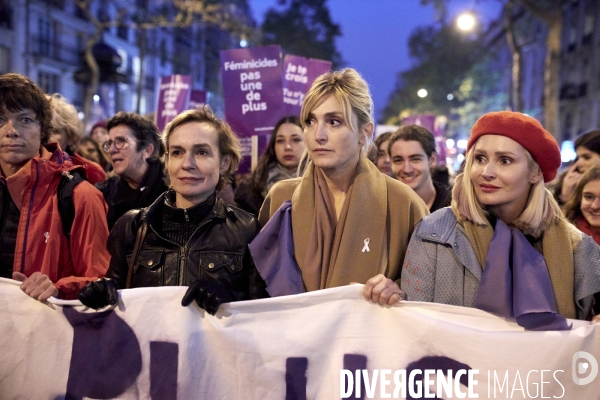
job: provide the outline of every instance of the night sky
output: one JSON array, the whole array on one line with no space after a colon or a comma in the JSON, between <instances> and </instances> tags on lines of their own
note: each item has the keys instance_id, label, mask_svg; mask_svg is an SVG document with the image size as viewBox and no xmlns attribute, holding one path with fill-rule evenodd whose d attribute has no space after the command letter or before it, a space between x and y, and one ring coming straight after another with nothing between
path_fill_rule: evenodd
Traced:
<instances>
[{"instance_id":1,"label":"night sky","mask_svg":"<svg viewBox=\"0 0 600 400\"><path fill-rule=\"evenodd\" d=\"M356 68L365 78L371 87L375 105L375 116L378 120L396 81L397 73L411 67L408 51L407 42L411 31L421 25L428 25L434 22L435 14L433 6L420 6L420 0L328 0L332 20L341 26L343 36L337 40L337 47L348 67ZM501 8L499 0L451 0L448 14L451 19L463 11L476 10L484 25L499 15ZM276 6L277 0L249 0L256 20L260 25L267 9Z\"/></svg>"}]
</instances>

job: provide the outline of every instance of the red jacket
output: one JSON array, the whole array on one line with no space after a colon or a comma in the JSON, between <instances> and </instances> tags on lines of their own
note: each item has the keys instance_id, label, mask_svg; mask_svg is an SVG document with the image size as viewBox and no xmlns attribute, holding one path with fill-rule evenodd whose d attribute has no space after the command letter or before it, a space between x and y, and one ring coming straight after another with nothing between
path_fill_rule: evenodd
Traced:
<instances>
[{"instance_id":1,"label":"red jacket","mask_svg":"<svg viewBox=\"0 0 600 400\"><path fill-rule=\"evenodd\" d=\"M54 146L48 146L46 150L43 146L39 156L32 159L15 174L6 179L9 192L20 212L13 271L19 271L28 276L37 271L49 276L59 291L59 297L66 299L75 299L80 289L90 282L104 276L108 268L110 258L106 246L108 234L106 219L107 206L101 193L88 182L84 180L73 189L73 200L75 211L70 240L63 233L61 218L58 209L57 188L63 172L83 167L75 166L70 160L65 160L60 149Z\"/></svg>"}]
</instances>

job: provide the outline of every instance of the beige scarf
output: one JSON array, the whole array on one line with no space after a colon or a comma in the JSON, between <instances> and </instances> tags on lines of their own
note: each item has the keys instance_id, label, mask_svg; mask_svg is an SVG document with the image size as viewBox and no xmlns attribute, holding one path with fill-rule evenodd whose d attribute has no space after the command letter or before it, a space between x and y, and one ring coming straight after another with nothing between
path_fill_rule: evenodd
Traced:
<instances>
[{"instance_id":1,"label":"beige scarf","mask_svg":"<svg viewBox=\"0 0 600 400\"><path fill-rule=\"evenodd\" d=\"M322 171L311 163L292 198L292 221L295 253L302 275L304 284L307 291L346 285L353 281L363 283L379 273L386 274L390 269L387 250L388 242L387 222L388 218L387 189L385 178L372 164L362 156L359 161L337 223L333 197L327 185Z\"/></svg>"},{"instance_id":2,"label":"beige scarf","mask_svg":"<svg viewBox=\"0 0 600 400\"><path fill-rule=\"evenodd\" d=\"M574 248L572 234L567 222L560 220L553 224L544 232L542 240L542 253L547 265L559 313L568 318L577 318L574 297L574 269L573 252ZM483 270L489 246L495 230L489 224L483 225L477 225L470 221L463 220L461 224ZM453 211L459 221L458 213L453 206Z\"/></svg>"}]
</instances>

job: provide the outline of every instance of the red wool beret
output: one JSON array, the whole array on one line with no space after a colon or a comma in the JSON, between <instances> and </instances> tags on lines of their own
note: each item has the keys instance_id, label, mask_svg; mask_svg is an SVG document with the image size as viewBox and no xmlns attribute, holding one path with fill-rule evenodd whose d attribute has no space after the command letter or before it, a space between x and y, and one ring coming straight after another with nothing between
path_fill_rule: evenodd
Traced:
<instances>
[{"instance_id":1,"label":"red wool beret","mask_svg":"<svg viewBox=\"0 0 600 400\"><path fill-rule=\"evenodd\" d=\"M551 181L556 175L557 171L561 164L561 157L559 145L551 134L543 128L539 121L534 118L518 112L502 111L487 113L478 119L472 129L471 135L468 141L467 150L468 152L481 136L489 134L494 135L499 135L508 137L522 145L531 154L533 158L539 165L542 171L545 183Z\"/></svg>"}]
</instances>

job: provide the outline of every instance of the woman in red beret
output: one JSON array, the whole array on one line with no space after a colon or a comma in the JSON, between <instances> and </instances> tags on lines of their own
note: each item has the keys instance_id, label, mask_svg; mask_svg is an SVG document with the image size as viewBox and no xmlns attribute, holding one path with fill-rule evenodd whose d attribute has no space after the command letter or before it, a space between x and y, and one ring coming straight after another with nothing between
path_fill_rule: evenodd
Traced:
<instances>
[{"instance_id":1,"label":"woman in red beret","mask_svg":"<svg viewBox=\"0 0 600 400\"><path fill-rule=\"evenodd\" d=\"M554 178L561 161L558 143L535 119L520 113L503 111L485 114L474 125L468 144L464 173L457 176L452 194L452 205L425 217L412 236L404 263L401 285L409 300L435 302L477 308L508 318L513 318L526 329L541 330L570 329L566 318L592 319L593 294L600 291L600 248L591 237L583 234L566 220L554 198L543 184Z\"/></svg>"}]
</instances>

